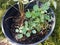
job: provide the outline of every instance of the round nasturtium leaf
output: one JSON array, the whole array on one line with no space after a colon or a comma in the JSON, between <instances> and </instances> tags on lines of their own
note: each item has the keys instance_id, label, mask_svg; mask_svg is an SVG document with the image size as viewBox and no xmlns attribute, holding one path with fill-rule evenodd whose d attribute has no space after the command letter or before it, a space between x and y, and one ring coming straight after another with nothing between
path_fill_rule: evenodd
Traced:
<instances>
[{"instance_id":1,"label":"round nasturtium leaf","mask_svg":"<svg viewBox=\"0 0 60 45\"><path fill-rule=\"evenodd\" d=\"M40 16L40 12L35 12L35 16Z\"/></svg>"},{"instance_id":2,"label":"round nasturtium leaf","mask_svg":"<svg viewBox=\"0 0 60 45\"><path fill-rule=\"evenodd\" d=\"M49 5L50 7L50 2L46 2L46 3L42 5L40 9L44 11L49 9L50 8Z\"/></svg>"},{"instance_id":3,"label":"round nasturtium leaf","mask_svg":"<svg viewBox=\"0 0 60 45\"><path fill-rule=\"evenodd\" d=\"M28 26L28 22L26 20L25 22L25 28L29 27Z\"/></svg>"},{"instance_id":4,"label":"round nasturtium leaf","mask_svg":"<svg viewBox=\"0 0 60 45\"><path fill-rule=\"evenodd\" d=\"M36 16L35 11L32 11L32 15L31 13L32 17L32 19L36 18Z\"/></svg>"},{"instance_id":5,"label":"round nasturtium leaf","mask_svg":"<svg viewBox=\"0 0 60 45\"><path fill-rule=\"evenodd\" d=\"M32 33L35 34L36 34L36 30L32 30Z\"/></svg>"},{"instance_id":6,"label":"round nasturtium leaf","mask_svg":"<svg viewBox=\"0 0 60 45\"><path fill-rule=\"evenodd\" d=\"M32 26L35 27L36 27L36 23L32 23Z\"/></svg>"},{"instance_id":7,"label":"round nasturtium leaf","mask_svg":"<svg viewBox=\"0 0 60 45\"><path fill-rule=\"evenodd\" d=\"M44 15L40 15L40 21L43 22L44 22Z\"/></svg>"},{"instance_id":8,"label":"round nasturtium leaf","mask_svg":"<svg viewBox=\"0 0 60 45\"><path fill-rule=\"evenodd\" d=\"M20 33L22 33L22 30L19 30Z\"/></svg>"},{"instance_id":9,"label":"round nasturtium leaf","mask_svg":"<svg viewBox=\"0 0 60 45\"><path fill-rule=\"evenodd\" d=\"M41 29L41 24L39 24L34 28L36 28L39 33Z\"/></svg>"},{"instance_id":10,"label":"round nasturtium leaf","mask_svg":"<svg viewBox=\"0 0 60 45\"><path fill-rule=\"evenodd\" d=\"M27 37L30 37L30 33L28 31L26 34Z\"/></svg>"},{"instance_id":11,"label":"round nasturtium leaf","mask_svg":"<svg viewBox=\"0 0 60 45\"><path fill-rule=\"evenodd\" d=\"M29 10L27 10L29 11L25 13L26 18L30 18L31 16L31 14Z\"/></svg>"},{"instance_id":12,"label":"round nasturtium leaf","mask_svg":"<svg viewBox=\"0 0 60 45\"><path fill-rule=\"evenodd\" d=\"M50 19L49 15L45 15L45 19L49 21Z\"/></svg>"},{"instance_id":13,"label":"round nasturtium leaf","mask_svg":"<svg viewBox=\"0 0 60 45\"><path fill-rule=\"evenodd\" d=\"M36 18L34 22L40 23L38 22L40 22L40 18Z\"/></svg>"},{"instance_id":14,"label":"round nasturtium leaf","mask_svg":"<svg viewBox=\"0 0 60 45\"><path fill-rule=\"evenodd\" d=\"M23 28L22 30L22 34L26 34L27 31L26 28Z\"/></svg>"},{"instance_id":15,"label":"round nasturtium leaf","mask_svg":"<svg viewBox=\"0 0 60 45\"><path fill-rule=\"evenodd\" d=\"M38 5L34 5L33 8L34 11L38 11L39 9Z\"/></svg>"},{"instance_id":16,"label":"round nasturtium leaf","mask_svg":"<svg viewBox=\"0 0 60 45\"><path fill-rule=\"evenodd\" d=\"M16 37L16 39L21 39L23 36L23 34L17 34Z\"/></svg>"},{"instance_id":17,"label":"round nasturtium leaf","mask_svg":"<svg viewBox=\"0 0 60 45\"><path fill-rule=\"evenodd\" d=\"M19 29L17 29L14 31L18 33L19 31Z\"/></svg>"}]
</instances>

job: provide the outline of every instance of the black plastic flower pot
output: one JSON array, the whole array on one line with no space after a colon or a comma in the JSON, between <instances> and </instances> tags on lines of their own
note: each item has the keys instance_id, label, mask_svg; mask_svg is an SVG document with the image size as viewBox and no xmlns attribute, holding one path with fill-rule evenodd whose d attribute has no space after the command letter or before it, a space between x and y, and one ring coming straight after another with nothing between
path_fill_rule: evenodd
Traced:
<instances>
[{"instance_id":1,"label":"black plastic flower pot","mask_svg":"<svg viewBox=\"0 0 60 45\"><path fill-rule=\"evenodd\" d=\"M25 42L27 43L17 42L12 35L10 30L11 26L11 24L15 23L12 21L12 16L17 16L17 18L19 13L18 8L18 4L16 4L13 6L9 9L8 9L3 18L2 23L2 30L7 39L13 43L11 44L15 43L17 45L36 45L41 42L42 42L48 38L52 33L54 29L55 25L55 16L54 12L51 8L47 11L50 12L53 18L53 22L52 26L49 30L47 34L41 37L39 34L40 37L38 37L35 39L30 41L30 43L26 40ZM32 2L28 5L27 6L25 9L26 12L26 9L30 9L34 7L33 6L37 3L36 2ZM41 3L39 1L38 5L41 6ZM9 16L9 20L8 18ZM51 21L50 23L52 23ZM25 4L25 6L26 6L26 5ZM6 20L7 20L7 21L6 22Z\"/></svg>"}]
</instances>

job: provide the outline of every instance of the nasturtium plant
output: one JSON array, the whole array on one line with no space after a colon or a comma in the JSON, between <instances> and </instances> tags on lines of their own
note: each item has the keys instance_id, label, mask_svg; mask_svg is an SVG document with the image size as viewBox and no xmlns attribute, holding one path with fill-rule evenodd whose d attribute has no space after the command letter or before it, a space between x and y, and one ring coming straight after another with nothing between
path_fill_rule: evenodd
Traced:
<instances>
[{"instance_id":1,"label":"nasturtium plant","mask_svg":"<svg viewBox=\"0 0 60 45\"><path fill-rule=\"evenodd\" d=\"M25 19L28 19L24 21L24 24L17 29L16 30L15 32L19 32L20 33L16 36L21 39L21 38L25 36L28 37L30 37L33 33L35 36L35 34L40 32L44 27L44 29L49 27L45 25L49 24L45 22L47 21L46 20L50 21L51 19L51 17L48 13L47 15L47 11L50 7L48 6L50 6L50 2L49 1L47 2L44 4L43 3L41 7L40 8L37 4L33 6L32 11L28 9L27 10L25 13Z\"/></svg>"}]
</instances>

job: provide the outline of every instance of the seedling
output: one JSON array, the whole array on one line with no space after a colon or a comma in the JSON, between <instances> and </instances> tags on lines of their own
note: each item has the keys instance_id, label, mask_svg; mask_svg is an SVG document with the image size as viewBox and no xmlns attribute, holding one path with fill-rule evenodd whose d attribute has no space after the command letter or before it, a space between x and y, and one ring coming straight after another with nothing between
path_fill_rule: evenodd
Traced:
<instances>
[{"instance_id":1,"label":"seedling","mask_svg":"<svg viewBox=\"0 0 60 45\"><path fill-rule=\"evenodd\" d=\"M16 35L18 39L20 39L24 37L25 35L27 39L28 38L33 34L35 35L35 34L40 32L41 30L49 28L47 27L49 26L45 26L49 24L45 22L48 21L48 22L51 21L51 17L48 13L47 15L47 11L50 7L51 1L50 0L44 4L43 4L40 6L36 4L35 4L31 10L32 10L31 12L30 9L26 9L28 10L25 12L24 11L24 4L26 4L26 3L22 3L26 1L23 0L18 0L19 2L19 9L20 15L20 19L19 23L20 21L19 25L20 24L18 29L15 29L15 32L18 33L20 33ZM54 5L55 3L56 2L53 3ZM55 4L54 6L56 8ZM28 4L28 0L27 1Z\"/></svg>"}]
</instances>

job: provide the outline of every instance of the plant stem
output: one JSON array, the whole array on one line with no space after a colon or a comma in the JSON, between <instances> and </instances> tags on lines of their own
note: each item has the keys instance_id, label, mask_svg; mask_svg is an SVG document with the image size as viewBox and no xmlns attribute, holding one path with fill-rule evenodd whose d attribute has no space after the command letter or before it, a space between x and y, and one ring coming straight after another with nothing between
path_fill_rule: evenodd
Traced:
<instances>
[{"instance_id":1,"label":"plant stem","mask_svg":"<svg viewBox=\"0 0 60 45\"><path fill-rule=\"evenodd\" d=\"M19 6L19 11L21 15L20 16L20 20L19 23L21 27L23 25L24 17L24 3L23 5L20 1Z\"/></svg>"}]
</instances>

